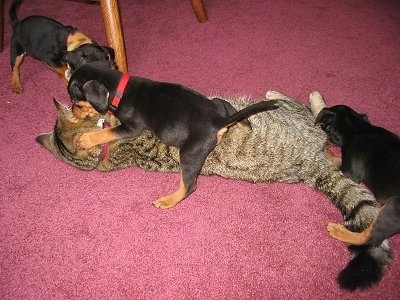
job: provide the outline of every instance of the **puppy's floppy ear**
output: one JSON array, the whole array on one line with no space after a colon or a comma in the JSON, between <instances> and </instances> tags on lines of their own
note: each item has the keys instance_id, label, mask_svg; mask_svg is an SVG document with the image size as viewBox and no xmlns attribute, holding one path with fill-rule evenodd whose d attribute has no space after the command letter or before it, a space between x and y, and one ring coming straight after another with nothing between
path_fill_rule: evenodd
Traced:
<instances>
[{"instance_id":1,"label":"puppy's floppy ear","mask_svg":"<svg viewBox=\"0 0 400 300\"><path fill-rule=\"evenodd\" d=\"M328 108L323 108L317 116L314 124L321 125L321 127L326 133L329 139L334 143L339 146L342 146L343 142L342 134L338 128L337 127L338 117L337 113L333 111Z\"/></svg>"},{"instance_id":2,"label":"puppy's floppy ear","mask_svg":"<svg viewBox=\"0 0 400 300\"><path fill-rule=\"evenodd\" d=\"M85 97L95 109L97 111L100 113L106 113L108 109L109 103L108 99L109 95L109 93L105 86L101 83L95 80L91 80L86 82L83 86L83 90L85 95Z\"/></svg>"},{"instance_id":3,"label":"puppy's floppy ear","mask_svg":"<svg viewBox=\"0 0 400 300\"><path fill-rule=\"evenodd\" d=\"M63 51L62 54L62 58L61 60L68 63L71 69L74 70L80 66L83 55L83 50L79 48L71 51Z\"/></svg>"},{"instance_id":4,"label":"puppy's floppy ear","mask_svg":"<svg viewBox=\"0 0 400 300\"><path fill-rule=\"evenodd\" d=\"M73 80L69 82L68 87L68 92L72 101L74 102L77 100L84 100L86 99L85 96L81 90L81 89L78 84L75 80Z\"/></svg>"},{"instance_id":5,"label":"puppy's floppy ear","mask_svg":"<svg viewBox=\"0 0 400 300\"><path fill-rule=\"evenodd\" d=\"M316 125L320 124L321 125L329 125L336 121L336 113L332 111L328 108L323 108L316 117L315 122Z\"/></svg>"}]
</instances>

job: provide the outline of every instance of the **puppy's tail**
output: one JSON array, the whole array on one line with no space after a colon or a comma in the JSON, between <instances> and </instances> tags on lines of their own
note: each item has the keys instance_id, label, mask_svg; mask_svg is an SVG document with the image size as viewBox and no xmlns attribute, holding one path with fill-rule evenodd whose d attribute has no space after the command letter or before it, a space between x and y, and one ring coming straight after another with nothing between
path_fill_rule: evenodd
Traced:
<instances>
[{"instance_id":1,"label":"puppy's tail","mask_svg":"<svg viewBox=\"0 0 400 300\"><path fill-rule=\"evenodd\" d=\"M350 246L349 249L353 257L344 269L338 274L337 280L341 288L353 291L358 288L362 289L367 288L380 281L380 280L386 271L391 259L391 253L387 239L381 245L376 247L370 246Z\"/></svg>"},{"instance_id":2,"label":"puppy's tail","mask_svg":"<svg viewBox=\"0 0 400 300\"><path fill-rule=\"evenodd\" d=\"M267 100L269 101L264 101L258 102L247 107L239 111L228 117L223 120L219 127L221 128L228 127L234 124L255 114L265 111L277 109L279 105L277 100Z\"/></svg>"},{"instance_id":3,"label":"puppy's tail","mask_svg":"<svg viewBox=\"0 0 400 300\"><path fill-rule=\"evenodd\" d=\"M367 228L375 217L378 212L374 198L368 191L348 178L338 169L325 161L320 163L314 164L314 170L308 170L309 177L305 181L306 183L327 195L335 206L340 210L343 216L345 226L351 231L360 232ZM379 282L382 277L385 273L391 261L391 252L388 241L386 239L380 246L349 246L351 259L345 268L338 275L337 280L341 288L351 291L367 288Z\"/></svg>"},{"instance_id":4,"label":"puppy's tail","mask_svg":"<svg viewBox=\"0 0 400 300\"><path fill-rule=\"evenodd\" d=\"M17 10L23 1L24 0L13 0L10 6L9 13L9 15L12 27L15 28L15 27L19 20L18 19L17 14Z\"/></svg>"}]
</instances>

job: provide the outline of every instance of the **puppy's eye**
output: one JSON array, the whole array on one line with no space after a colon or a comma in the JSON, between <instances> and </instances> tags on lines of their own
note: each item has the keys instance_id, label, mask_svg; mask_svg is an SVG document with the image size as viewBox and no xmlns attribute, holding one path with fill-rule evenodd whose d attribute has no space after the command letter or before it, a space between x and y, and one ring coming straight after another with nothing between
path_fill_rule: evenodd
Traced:
<instances>
[{"instance_id":1,"label":"puppy's eye","mask_svg":"<svg viewBox=\"0 0 400 300\"><path fill-rule=\"evenodd\" d=\"M320 126L322 130L326 131L330 131L331 127L331 126L330 124L322 123L321 122Z\"/></svg>"}]
</instances>

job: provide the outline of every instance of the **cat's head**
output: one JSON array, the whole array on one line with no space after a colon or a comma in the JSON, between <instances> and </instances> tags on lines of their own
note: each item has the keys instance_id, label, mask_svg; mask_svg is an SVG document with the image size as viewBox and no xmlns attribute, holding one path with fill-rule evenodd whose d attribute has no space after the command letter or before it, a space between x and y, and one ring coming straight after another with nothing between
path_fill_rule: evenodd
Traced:
<instances>
[{"instance_id":1,"label":"cat's head","mask_svg":"<svg viewBox=\"0 0 400 300\"><path fill-rule=\"evenodd\" d=\"M83 150L76 147L76 142L80 134L87 131L99 130L100 128L98 124L101 117L99 114L92 117L87 117L83 119L79 119L74 116L70 108L69 108L55 99L54 102L57 112L57 118L55 126L52 132L40 134L36 139L36 141L53 154L57 158L69 164L81 169L90 170L95 169L99 162L101 147L95 147L89 150Z\"/></svg>"}]
</instances>

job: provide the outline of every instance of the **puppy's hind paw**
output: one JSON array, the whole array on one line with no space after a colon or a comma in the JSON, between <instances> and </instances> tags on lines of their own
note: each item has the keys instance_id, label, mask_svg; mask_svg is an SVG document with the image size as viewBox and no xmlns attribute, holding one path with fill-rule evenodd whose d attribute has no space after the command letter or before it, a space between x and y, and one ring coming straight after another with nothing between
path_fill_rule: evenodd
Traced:
<instances>
[{"instance_id":1,"label":"puppy's hind paw","mask_svg":"<svg viewBox=\"0 0 400 300\"><path fill-rule=\"evenodd\" d=\"M180 197L178 197L174 194L170 194L172 195L167 195L159 198L153 201L153 205L158 208L163 209L168 209L173 207L181 201L183 199Z\"/></svg>"},{"instance_id":2,"label":"puppy's hind paw","mask_svg":"<svg viewBox=\"0 0 400 300\"><path fill-rule=\"evenodd\" d=\"M343 225L342 224L329 222L327 225L327 230L330 236L336 239L338 239L340 240L341 233L342 233L349 230Z\"/></svg>"}]
</instances>

